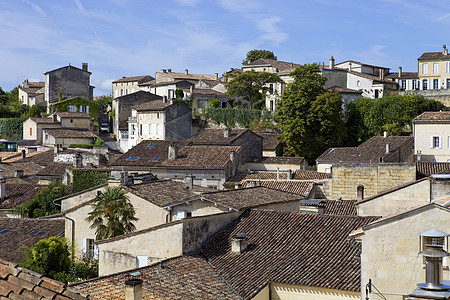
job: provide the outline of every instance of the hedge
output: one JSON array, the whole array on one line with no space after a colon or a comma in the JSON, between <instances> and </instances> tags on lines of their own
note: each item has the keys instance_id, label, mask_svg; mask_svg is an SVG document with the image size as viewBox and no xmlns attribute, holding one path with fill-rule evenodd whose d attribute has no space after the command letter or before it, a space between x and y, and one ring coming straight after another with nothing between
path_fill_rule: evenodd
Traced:
<instances>
[{"instance_id":1,"label":"hedge","mask_svg":"<svg viewBox=\"0 0 450 300\"><path fill-rule=\"evenodd\" d=\"M105 183L108 181L109 176L109 172L97 170L75 169L71 172L73 172L72 193L76 193Z\"/></svg>"},{"instance_id":2,"label":"hedge","mask_svg":"<svg viewBox=\"0 0 450 300\"><path fill-rule=\"evenodd\" d=\"M77 107L78 111L80 111L80 106L82 105L91 107L89 109L89 115L96 121L98 121L99 109L99 104L93 101L87 100L80 97L76 97L74 98L73 98L57 102L58 103L51 104L51 106L56 106L58 112L68 112L69 110L69 106L73 105Z\"/></svg>"},{"instance_id":3,"label":"hedge","mask_svg":"<svg viewBox=\"0 0 450 300\"><path fill-rule=\"evenodd\" d=\"M23 137L23 122L28 119L26 118L0 118L0 137L1 139L12 140L21 140Z\"/></svg>"}]
</instances>

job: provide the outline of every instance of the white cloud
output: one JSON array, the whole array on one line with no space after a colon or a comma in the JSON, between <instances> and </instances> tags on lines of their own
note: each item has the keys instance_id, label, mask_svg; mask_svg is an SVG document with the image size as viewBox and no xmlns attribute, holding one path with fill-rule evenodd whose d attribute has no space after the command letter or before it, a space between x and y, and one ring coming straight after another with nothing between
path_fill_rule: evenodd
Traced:
<instances>
[{"instance_id":1,"label":"white cloud","mask_svg":"<svg viewBox=\"0 0 450 300\"><path fill-rule=\"evenodd\" d=\"M276 23L280 22L282 18L275 16L271 17L263 18L257 21L257 28L261 30L261 31L265 33L261 35L261 39L262 39L274 42L275 44L279 44L283 42L288 40L288 34L279 29L276 25Z\"/></svg>"},{"instance_id":2,"label":"white cloud","mask_svg":"<svg viewBox=\"0 0 450 300\"><path fill-rule=\"evenodd\" d=\"M116 79L106 79L101 82L100 86L102 90L112 90L112 82Z\"/></svg>"},{"instance_id":3,"label":"white cloud","mask_svg":"<svg viewBox=\"0 0 450 300\"><path fill-rule=\"evenodd\" d=\"M82 14L87 15L87 11L85 9L80 0L74 0L75 3L78 9Z\"/></svg>"},{"instance_id":4,"label":"white cloud","mask_svg":"<svg viewBox=\"0 0 450 300\"><path fill-rule=\"evenodd\" d=\"M25 0L21 0L25 3L31 6L33 10L39 14L40 15L44 17L47 16L47 13L41 8L37 5L31 2L32 1Z\"/></svg>"},{"instance_id":5,"label":"white cloud","mask_svg":"<svg viewBox=\"0 0 450 300\"><path fill-rule=\"evenodd\" d=\"M438 22L447 18L450 16L450 13L448 13L444 15L435 19L434 21Z\"/></svg>"}]
</instances>

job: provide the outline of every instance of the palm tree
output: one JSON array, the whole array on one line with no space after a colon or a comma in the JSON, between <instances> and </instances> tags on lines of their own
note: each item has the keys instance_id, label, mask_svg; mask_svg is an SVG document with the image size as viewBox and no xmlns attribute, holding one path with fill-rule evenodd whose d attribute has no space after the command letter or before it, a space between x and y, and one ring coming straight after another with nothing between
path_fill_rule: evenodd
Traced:
<instances>
[{"instance_id":1,"label":"palm tree","mask_svg":"<svg viewBox=\"0 0 450 300\"><path fill-rule=\"evenodd\" d=\"M100 192L94 200L94 203L91 205L93 209L86 218L87 221L91 223L90 229L96 229L96 240L104 239L120 235L134 231L136 228L133 222L139 220L135 216L135 210L128 197L126 194L128 192L119 186L117 187L107 187L104 192Z\"/></svg>"}]
</instances>

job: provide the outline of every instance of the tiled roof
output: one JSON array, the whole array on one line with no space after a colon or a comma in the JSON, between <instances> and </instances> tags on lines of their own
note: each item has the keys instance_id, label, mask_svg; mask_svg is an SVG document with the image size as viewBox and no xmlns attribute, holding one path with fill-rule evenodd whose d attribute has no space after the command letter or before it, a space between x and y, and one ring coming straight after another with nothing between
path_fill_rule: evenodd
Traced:
<instances>
[{"instance_id":1,"label":"tiled roof","mask_svg":"<svg viewBox=\"0 0 450 300\"><path fill-rule=\"evenodd\" d=\"M386 159L396 150L408 144L413 142L413 137L409 136L390 136L386 137L380 136L374 136L362 144L357 147L352 147L330 148L315 160L318 161L345 162L361 162L370 163L368 162L378 163L381 158ZM390 144L390 152L386 155L386 144Z\"/></svg>"},{"instance_id":2,"label":"tiled roof","mask_svg":"<svg viewBox=\"0 0 450 300\"><path fill-rule=\"evenodd\" d=\"M77 129L67 128L46 128L42 130L44 130L50 135L56 138L94 138L98 137L95 134L88 130Z\"/></svg>"},{"instance_id":3,"label":"tiled roof","mask_svg":"<svg viewBox=\"0 0 450 300\"><path fill-rule=\"evenodd\" d=\"M40 166L45 166L52 162L53 162L54 156L54 152L53 150L49 150L47 151L41 152L37 152L37 153L31 156L28 156L24 159L20 160L20 162L31 162Z\"/></svg>"},{"instance_id":4,"label":"tiled roof","mask_svg":"<svg viewBox=\"0 0 450 300\"><path fill-rule=\"evenodd\" d=\"M275 172L267 172L264 171L260 172L238 172L226 182L232 184L237 184L244 180L252 180L250 179L259 180L277 180L277 178L280 180L287 180L287 172L280 171L279 173ZM327 179L331 178L331 174L313 171L305 170L296 170L292 175L292 179L297 180L310 180L323 179Z\"/></svg>"},{"instance_id":5,"label":"tiled roof","mask_svg":"<svg viewBox=\"0 0 450 300\"><path fill-rule=\"evenodd\" d=\"M191 84L193 86L194 86L196 81L183 79L184 80L180 80L168 81L160 82L156 83L156 80L152 82L151 87L156 87L172 85L177 85L179 83L185 82Z\"/></svg>"},{"instance_id":6,"label":"tiled roof","mask_svg":"<svg viewBox=\"0 0 450 300\"><path fill-rule=\"evenodd\" d=\"M54 236L62 236L65 230L64 219L36 219L14 218L0 218L0 258L17 263L21 263L25 258L25 251L20 247L25 246L30 247L37 242L42 239Z\"/></svg>"},{"instance_id":7,"label":"tiled roof","mask_svg":"<svg viewBox=\"0 0 450 300\"><path fill-rule=\"evenodd\" d=\"M335 86L328 88L327 90L331 92L346 93L360 94L363 92L360 90L358 90L347 88Z\"/></svg>"},{"instance_id":8,"label":"tiled roof","mask_svg":"<svg viewBox=\"0 0 450 300\"><path fill-rule=\"evenodd\" d=\"M282 157L276 156L278 157L263 157L253 158L250 162L258 163L271 164L294 164L299 165L305 160L304 157Z\"/></svg>"},{"instance_id":9,"label":"tiled roof","mask_svg":"<svg viewBox=\"0 0 450 300\"><path fill-rule=\"evenodd\" d=\"M431 59L439 59L450 60L450 55L446 55L441 52L424 52L418 59L418 60Z\"/></svg>"},{"instance_id":10,"label":"tiled roof","mask_svg":"<svg viewBox=\"0 0 450 300\"><path fill-rule=\"evenodd\" d=\"M261 186L249 188L211 192L202 194L202 197L212 201L216 202L225 206L239 210L255 207L268 204L280 203L293 201L302 199L299 195L294 194Z\"/></svg>"},{"instance_id":11,"label":"tiled roof","mask_svg":"<svg viewBox=\"0 0 450 300\"><path fill-rule=\"evenodd\" d=\"M74 288L69 287L62 283L52 279L43 276L35 272L28 270L8 261L0 259L0 297L3 299L71 299L79 300L84 299L89 299L88 295Z\"/></svg>"},{"instance_id":12,"label":"tiled roof","mask_svg":"<svg viewBox=\"0 0 450 300\"><path fill-rule=\"evenodd\" d=\"M142 292L143 299L240 299L220 277L201 255L192 255L173 258L150 266L99 278L79 283L73 284L72 286L89 294L92 299L125 299L125 280L129 278L128 273L138 271L143 274L136 278L143 279Z\"/></svg>"},{"instance_id":13,"label":"tiled roof","mask_svg":"<svg viewBox=\"0 0 450 300\"><path fill-rule=\"evenodd\" d=\"M319 172L315 171L303 170L296 170L294 173L293 178L291 179L300 180L314 180L319 179L319 180L323 179L327 179L331 178L331 174L327 173Z\"/></svg>"},{"instance_id":14,"label":"tiled roof","mask_svg":"<svg viewBox=\"0 0 450 300\"><path fill-rule=\"evenodd\" d=\"M260 66L269 65L277 69L278 69L278 73L283 73L292 72L296 67L300 66L299 64L295 64L291 62L287 62L274 60L270 59L259 59L257 60L252 62L244 66L242 68Z\"/></svg>"},{"instance_id":15,"label":"tiled roof","mask_svg":"<svg viewBox=\"0 0 450 300\"><path fill-rule=\"evenodd\" d=\"M137 91L137 92L115 98L116 100L118 99L122 102L130 102L131 104L137 100L138 99L141 101L145 100L149 101L154 100L161 100L163 97L157 95L149 92L143 91Z\"/></svg>"},{"instance_id":16,"label":"tiled roof","mask_svg":"<svg viewBox=\"0 0 450 300\"><path fill-rule=\"evenodd\" d=\"M11 184L9 180L8 180L5 186L6 188L6 197L3 203L0 199L0 209L13 209L20 205L25 203L35 198L39 191L45 187L41 185L25 184Z\"/></svg>"},{"instance_id":17,"label":"tiled roof","mask_svg":"<svg viewBox=\"0 0 450 300\"><path fill-rule=\"evenodd\" d=\"M45 87L45 82L36 82L26 81L25 83L24 81L24 86L28 86L28 88L41 88Z\"/></svg>"},{"instance_id":18,"label":"tiled roof","mask_svg":"<svg viewBox=\"0 0 450 300\"><path fill-rule=\"evenodd\" d=\"M420 161L416 162L416 178L418 179L422 178L427 177L433 174L450 174L450 162L423 162Z\"/></svg>"},{"instance_id":19,"label":"tiled roof","mask_svg":"<svg viewBox=\"0 0 450 300\"><path fill-rule=\"evenodd\" d=\"M121 79L111 82L113 83L130 82L137 81L139 84L145 82L155 79L152 76L148 75L141 75L143 76L126 77L122 77Z\"/></svg>"},{"instance_id":20,"label":"tiled roof","mask_svg":"<svg viewBox=\"0 0 450 300\"><path fill-rule=\"evenodd\" d=\"M168 75L175 79L183 79L202 80L204 79L209 80L214 80L216 79L214 75L193 74L189 74L172 72L171 72L157 72L164 75Z\"/></svg>"},{"instance_id":21,"label":"tiled roof","mask_svg":"<svg viewBox=\"0 0 450 300\"><path fill-rule=\"evenodd\" d=\"M360 261L354 257L359 250L348 243L346 239L351 231L377 219L373 217L337 216L318 214L251 210L246 212L236 221L231 223L222 231L217 234L204 245L202 251L214 268L233 288L243 299L251 299L264 287L270 282L307 286L356 292L360 290ZM239 233L245 233L248 239L248 249L241 254L231 253L230 239Z\"/></svg>"},{"instance_id":22,"label":"tiled roof","mask_svg":"<svg viewBox=\"0 0 450 300\"><path fill-rule=\"evenodd\" d=\"M247 187L250 185L256 184L256 185L287 192L303 196L304 197L308 197L314 187L314 181L308 180L242 180L242 187Z\"/></svg>"},{"instance_id":23,"label":"tiled roof","mask_svg":"<svg viewBox=\"0 0 450 300\"><path fill-rule=\"evenodd\" d=\"M446 123L450 122L450 111L441 111L439 112L425 112L416 117L411 121L414 123L419 123L423 122L425 123L430 122L434 123L437 122L442 123Z\"/></svg>"},{"instance_id":24,"label":"tiled roof","mask_svg":"<svg viewBox=\"0 0 450 300\"><path fill-rule=\"evenodd\" d=\"M324 214L334 215L351 216L357 216L356 200L312 200L318 203L309 203L307 202L303 203L299 203L303 206L311 206L320 207L324 208Z\"/></svg>"},{"instance_id":25,"label":"tiled roof","mask_svg":"<svg viewBox=\"0 0 450 300\"><path fill-rule=\"evenodd\" d=\"M134 107L137 111L161 111L171 105L170 101L163 102L163 98L161 96L161 99L155 99L145 103L139 105Z\"/></svg>"},{"instance_id":26,"label":"tiled roof","mask_svg":"<svg viewBox=\"0 0 450 300\"><path fill-rule=\"evenodd\" d=\"M224 95L224 93L219 91L217 91L213 89L201 88L202 89L198 88L194 90L193 93L194 97L196 95Z\"/></svg>"},{"instance_id":27,"label":"tiled roof","mask_svg":"<svg viewBox=\"0 0 450 300\"><path fill-rule=\"evenodd\" d=\"M23 170L23 177L27 177L35 175L37 173L42 170L42 167L34 163L30 162L24 162L24 160L20 160L20 161L9 163L0 163L0 176L7 177L14 177L14 171L19 170Z\"/></svg>"},{"instance_id":28,"label":"tiled roof","mask_svg":"<svg viewBox=\"0 0 450 300\"><path fill-rule=\"evenodd\" d=\"M140 166L151 167L174 168L224 168L230 160L230 152L236 152L240 150L240 146L186 146L186 142L181 142L177 143L179 148L177 158L173 160L168 160L168 146L175 142L163 140L145 140L140 143L131 149L111 164L114 166Z\"/></svg>"},{"instance_id":29,"label":"tiled roof","mask_svg":"<svg viewBox=\"0 0 450 300\"><path fill-rule=\"evenodd\" d=\"M263 137L263 149L264 151L269 150L269 151L272 150L272 151L276 150L276 148L280 143L278 140L278 136L279 138L280 134L264 133L257 133L259 136Z\"/></svg>"},{"instance_id":30,"label":"tiled roof","mask_svg":"<svg viewBox=\"0 0 450 300\"><path fill-rule=\"evenodd\" d=\"M60 117L61 118L91 118L89 114L84 112L56 112L56 115Z\"/></svg>"},{"instance_id":31,"label":"tiled roof","mask_svg":"<svg viewBox=\"0 0 450 300\"><path fill-rule=\"evenodd\" d=\"M162 207L171 205L199 197L199 193L204 192L211 191L211 189L194 186L194 190L189 190L184 183L170 180L155 180L147 183L125 186L122 187L128 191L153 203L158 206Z\"/></svg>"},{"instance_id":32,"label":"tiled roof","mask_svg":"<svg viewBox=\"0 0 450 300\"><path fill-rule=\"evenodd\" d=\"M65 173L67 168L73 169L74 168L73 164L63 163L53 162L49 164L45 167L46 168L40 170L36 175L37 176L50 176L63 177Z\"/></svg>"},{"instance_id":33,"label":"tiled roof","mask_svg":"<svg viewBox=\"0 0 450 300\"><path fill-rule=\"evenodd\" d=\"M34 117L30 117L30 119L34 121L35 123L42 124L40 123L50 124L54 123L53 118L42 118Z\"/></svg>"},{"instance_id":34,"label":"tiled roof","mask_svg":"<svg viewBox=\"0 0 450 300\"><path fill-rule=\"evenodd\" d=\"M230 129L228 137L224 137L224 129L217 129L207 128L200 131L188 139L194 145L231 145L233 141L249 130L245 129Z\"/></svg>"},{"instance_id":35,"label":"tiled roof","mask_svg":"<svg viewBox=\"0 0 450 300\"><path fill-rule=\"evenodd\" d=\"M335 64L337 65L342 64L346 62L349 62L359 64L365 66L373 67L378 69L382 68L383 69L389 70L391 68L385 67L384 67L373 65L368 64L352 60L348 60Z\"/></svg>"},{"instance_id":36,"label":"tiled roof","mask_svg":"<svg viewBox=\"0 0 450 300\"><path fill-rule=\"evenodd\" d=\"M400 77L399 78L399 73L397 72L393 73L390 73L390 74L386 76L386 78L399 79L418 79L418 73L416 72L404 72L400 73L403 75Z\"/></svg>"},{"instance_id":37,"label":"tiled roof","mask_svg":"<svg viewBox=\"0 0 450 300\"><path fill-rule=\"evenodd\" d=\"M380 77L378 76L368 74L354 71L346 71L349 73L358 76L362 78L365 78L371 80L375 82L379 82L393 84L397 85L397 83L393 82L390 78L389 80L385 79L380 79Z\"/></svg>"}]
</instances>

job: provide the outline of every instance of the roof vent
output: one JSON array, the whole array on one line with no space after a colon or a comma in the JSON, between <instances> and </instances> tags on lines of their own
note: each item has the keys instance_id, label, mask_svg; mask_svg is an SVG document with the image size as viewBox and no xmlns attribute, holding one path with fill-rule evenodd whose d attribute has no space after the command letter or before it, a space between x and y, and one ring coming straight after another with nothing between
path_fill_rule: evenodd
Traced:
<instances>
[{"instance_id":1,"label":"roof vent","mask_svg":"<svg viewBox=\"0 0 450 300\"><path fill-rule=\"evenodd\" d=\"M419 254L424 256L426 263L426 283L418 283L418 288L410 295L415 298L440 299L447 299L450 295L450 286L446 285L443 285L443 270L442 265L443 257L449 256L449 253L444 250L445 239L450 235L437 229L431 229L419 234L421 241L421 251Z\"/></svg>"},{"instance_id":2,"label":"roof vent","mask_svg":"<svg viewBox=\"0 0 450 300\"><path fill-rule=\"evenodd\" d=\"M244 233L239 233L237 234L231 238L231 252L240 254L244 252L247 248L248 244L247 239L248 241L246 234Z\"/></svg>"}]
</instances>

